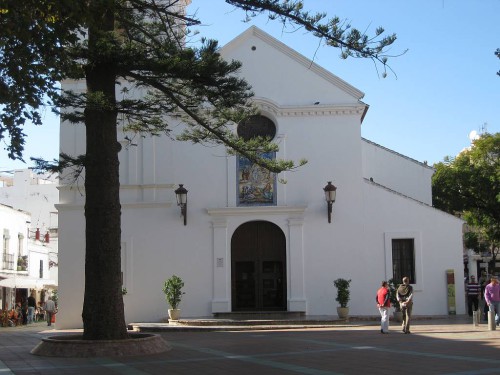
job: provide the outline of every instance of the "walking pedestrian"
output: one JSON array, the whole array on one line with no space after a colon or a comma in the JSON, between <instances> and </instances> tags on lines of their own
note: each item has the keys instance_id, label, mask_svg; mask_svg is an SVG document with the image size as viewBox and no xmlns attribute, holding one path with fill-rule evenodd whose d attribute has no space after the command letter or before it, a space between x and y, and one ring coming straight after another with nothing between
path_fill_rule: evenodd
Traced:
<instances>
[{"instance_id":1,"label":"walking pedestrian","mask_svg":"<svg viewBox=\"0 0 500 375\"><path fill-rule=\"evenodd\" d=\"M499 309L500 299L500 286L498 281L498 277L492 274L490 283L485 287L485 295L484 293L485 300L490 312L493 311L495 312L495 320L497 327L500 322L499 312L500 313Z\"/></svg>"},{"instance_id":2,"label":"walking pedestrian","mask_svg":"<svg viewBox=\"0 0 500 375\"><path fill-rule=\"evenodd\" d=\"M408 277L402 277L403 284L399 285L396 295L397 295L397 299L400 304L403 317L402 329L405 334L410 334L410 322L412 310L413 302L413 290L412 286Z\"/></svg>"},{"instance_id":3,"label":"walking pedestrian","mask_svg":"<svg viewBox=\"0 0 500 375\"><path fill-rule=\"evenodd\" d=\"M34 317L36 306L35 291L33 290L28 298L28 316L27 323L30 324L34 322Z\"/></svg>"},{"instance_id":4,"label":"walking pedestrian","mask_svg":"<svg viewBox=\"0 0 500 375\"><path fill-rule=\"evenodd\" d=\"M381 287L378 289L376 298L377 306L379 310L381 317L381 334L385 334L389 333L389 320L390 296L388 283L386 281L382 281Z\"/></svg>"},{"instance_id":5,"label":"walking pedestrian","mask_svg":"<svg viewBox=\"0 0 500 375\"><path fill-rule=\"evenodd\" d=\"M475 277L474 275L470 276L470 281L467 285L466 290L467 296L468 310L468 314L471 318L473 315L473 311L477 311L479 307L479 301L481 294L481 289L480 284L476 282Z\"/></svg>"},{"instance_id":6,"label":"walking pedestrian","mask_svg":"<svg viewBox=\"0 0 500 375\"><path fill-rule=\"evenodd\" d=\"M52 317L56 311L56 307L54 302L50 296L49 296L47 301L46 301L44 309L46 313L47 321L47 325L51 327Z\"/></svg>"}]
</instances>

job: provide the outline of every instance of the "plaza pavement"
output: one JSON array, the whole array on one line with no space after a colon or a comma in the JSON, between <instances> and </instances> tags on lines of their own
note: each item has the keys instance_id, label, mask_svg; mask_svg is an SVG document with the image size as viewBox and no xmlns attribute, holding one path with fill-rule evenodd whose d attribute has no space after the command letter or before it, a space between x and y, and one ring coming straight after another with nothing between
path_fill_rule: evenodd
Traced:
<instances>
[{"instance_id":1,"label":"plaza pavement","mask_svg":"<svg viewBox=\"0 0 500 375\"><path fill-rule=\"evenodd\" d=\"M398 324L391 322L390 334L382 335L377 321L353 321L348 325L342 325L288 329L284 327L273 329L260 330L250 327L244 331L234 331L230 330L205 332L174 329L158 332L173 349L162 354L121 358L61 358L36 356L29 353L44 337L68 334L76 331L58 331L56 326L49 330L45 323L36 323L29 326L0 328L0 375L21 374L123 374L127 375L152 374L238 374L306 374L315 375L338 374L500 374L500 330L489 331L485 322L473 327L471 318L459 316L445 319L415 320L410 335L403 334Z\"/></svg>"}]
</instances>

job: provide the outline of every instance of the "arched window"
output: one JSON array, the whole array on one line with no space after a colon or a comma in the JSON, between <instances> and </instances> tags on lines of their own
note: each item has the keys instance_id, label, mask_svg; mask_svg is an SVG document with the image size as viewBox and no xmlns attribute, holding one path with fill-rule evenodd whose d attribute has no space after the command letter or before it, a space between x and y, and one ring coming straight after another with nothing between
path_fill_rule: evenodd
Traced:
<instances>
[{"instance_id":1,"label":"arched window","mask_svg":"<svg viewBox=\"0 0 500 375\"><path fill-rule=\"evenodd\" d=\"M270 139L271 141L276 135L276 127L273 121L268 118L261 115L253 115L246 120L239 124L238 123L237 132L238 136L245 140L249 140L258 136Z\"/></svg>"}]
</instances>

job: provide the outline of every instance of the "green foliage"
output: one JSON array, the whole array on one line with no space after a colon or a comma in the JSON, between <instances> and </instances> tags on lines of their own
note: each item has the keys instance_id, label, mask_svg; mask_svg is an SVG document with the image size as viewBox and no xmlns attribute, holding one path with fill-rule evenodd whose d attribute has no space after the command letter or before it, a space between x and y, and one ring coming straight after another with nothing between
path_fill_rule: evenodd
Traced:
<instances>
[{"instance_id":1,"label":"green foliage","mask_svg":"<svg viewBox=\"0 0 500 375\"><path fill-rule=\"evenodd\" d=\"M267 13L270 20L277 20L283 24L284 28L291 28L292 32L302 27L315 36L325 41L328 46L339 48L342 60L350 57L359 58L367 58L381 65L383 69L382 76L385 77L389 68L387 64L389 58L394 56L389 55L387 51L397 39L396 34L381 36L385 31L383 27L376 27L375 36L370 36L365 32L353 27L347 20L334 16L328 19L326 13L312 13L305 11L303 1L290 0L280 1L256 0L252 1L244 0L226 0L226 2L246 11L247 20L260 14Z\"/></svg>"},{"instance_id":2,"label":"green foliage","mask_svg":"<svg viewBox=\"0 0 500 375\"><path fill-rule=\"evenodd\" d=\"M468 223L471 230L464 238L467 247L481 252L488 247L492 253L499 252L500 238L500 133L494 134L484 134L478 139L474 141L470 149L462 152L455 158L445 158L444 162L434 165L436 172L432 178L433 202L435 207L463 218Z\"/></svg>"},{"instance_id":3,"label":"green foliage","mask_svg":"<svg viewBox=\"0 0 500 375\"><path fill-rule=\"evenodd\" d=\"M22 158L25 134L21 131L27 120L40 125L45 105L73 109L61 113L62 119L78 122L84 121L84 108L93 106L116 110L119 118L132 133L157 135L169 132L171 123L164 117L165 113L177 113L192 125L179 139L205 144L221 144L274 172L293 169L305 163L302 159L297 166L291 161L271 161L259 158L254 145L240 142L231 137L231 124L238 123L256 111L247 102L253 95L248 84L236 76L241 64L235 61L227 62L220 58L217 41L202 39L202 47L194 47L183 43L192 34L184 34L181 27L172 27L176 24L188 28L201 23L196 17L179 13L177 1L169 1L161 7L150 1L100 1L78 2L70 0L7 0L2 2L2 13L0 19L0 104L3 108L0 118L0 140L6 131L10 140L7 149L11 158ZM397 40L394 34L383 36L384 28L377 28L373 37L352 27L350 23L337 17L328 18L324 13L313 14L305 10L302 0L281 2L233 0L227 2L246 12L248 19L264 13L272 20L277 20L291 31L303 28L332 46L340 49L342 58L352 57L367 58L381 64L385 75L387 67L387 50ZM122 78L148 91L150 95L139 100L128 97L126 88L121 101L103 97L104 93L90 90L86 93L59 92L58 83L63 78L88 78L88 68L97 63L108 63L108 72L118 79ZM103 25L114 19L115 31L108 31ZM269 149L271 143L260 140L259 150ZM95 15L107 15L100 18Z\"/></svg>"},{"instance_id":4,"label":"green foliage","mask_svg":"<svg viewBox=\"0 0 500 375\"><path fill-rule=\"evenodd\" d=\"M58 303L58 291L59 290L56 289L52 290L52 299L56 305L57 307Z\"/></svg>"},{"instance_id":5,"label":"green foliage","mask_svg":"<svg viewBox=\"0 0 500 375\"><path fill-rule=\"evenodd\" d=\"M184 283L180 277L174 275L166 280L163 287L163 291L165 295L166 300L171 309L176 309L181 301L182 295L185 294L182 290Z\"/></svg>"},{"instance_id":6,"label":"green foliage","mask_svg":"<svg viewBox=\"0 0 500 375\"><path fill-rule=\"evenodd\" d=\"M17 262L18 271L19 270L26 271L28 268L28 256L24 255L26 256L19 256Z\"/></svg>"},{"instance_id":7,"label":"green foliage","mask_svg":"<svg viewBox=\"0 0 500 375\"><path fill-rule=\"evenodd\" d=\"M500 59L500 49L498 49L495 51L495 55ZM500 77L500 69L497 73L497 75L499 75Z\"/></svg>"},{"instance_id":8,"label":"green foliage","mask_svg":"<svg viewBox=\"0 0 500 375\"><path fill-rule=\"evenodd\" d=\"M59 166L38 160L38 166L85 177L86 263L86 280L83 310L84 339L122 339L128 337L123 314L116 314L123 306L123 297L120 291L120 229L119 172L117 128L123 129L131 145L135 137L171 135L171 129L181 122L187 124L187 130L177 139L197 144L222 146L275 173L296 168L307 161L270 160L259 157L264 150L278 149L278 145L264 139L243 141L234 135L234 126L257 112L251 101L253 94L248 83L237 75L242 65L236 61L226 61L221 58L217 41L202 39L199 45L190 44L193 35L189 28L202 23L195 17L179 11L180 1L124 0L3 0L0 9L0 140L6 141L9 157L21 159L24 146L23 126L29 121L40 125L44 106L59 107L62 120L72 123L84 123L86 128L85 155L61 155ZM225 0L237 8L244 10L249 18L262 12L295 30L304 28L330 45L341 50L342 58L355 57L367 58L387 68L387 50L397 38L393 35L382 37L383 29L377 28L374 38L353 28L350 24L335 17L326 20L326 14L308 14L301 1ZM60 92L58 85L62 79L85 79L86 89L75 92ZM97 306L108 319L102 319L95 314ZM115 88L119 84L125 87L118 95ZM108 304L103 307L101 298L106 298ZM137 98L137 92L146 94Z\"/></svg>"},{"instance_id":9,"label":"green foliage","mask_svg":"<svg viewBox=\"0 0 500 375\"><path fill-rule=\"evenodd\" d=\"M350 293L349 286L350 288L351 279L347 280L342 278L339 278L333 281L334 285L337 289L337 294L336 301L341 305L339 306L344 308L348 306L347 305L350 299Z\"/></svg>"},{"instance_id":10,"label":"green foliage","mask_svg":"<svg viewBox=\"0 0 500 375\"><path fill-rule=\"evenodd\" d=\"M388 282L389 288L389 296L390 302L392 307L394 307L395 311L401 311L400 305L397 299L397 291L398 285L392 277Z\"/></svg>"},{"instance_id":11,"label":"green foliage","mask_svg":"<svg viewBox=\"0 0 500 375\"><path fill-rule=\"evenodd\" d=\"M64 75L73 70L74 62L69 55L68 45L76 42L78 36L74 32L82 23L84 11L83 2L68 0L5 0L0 3L0 108L0 139L8 138L7 149L9 157L13 159L21 159L25 144L23 128L30 121L36 125L41 125L45 102L54 100L59 95L58 82Z\"/></svg>"}]
</instances>

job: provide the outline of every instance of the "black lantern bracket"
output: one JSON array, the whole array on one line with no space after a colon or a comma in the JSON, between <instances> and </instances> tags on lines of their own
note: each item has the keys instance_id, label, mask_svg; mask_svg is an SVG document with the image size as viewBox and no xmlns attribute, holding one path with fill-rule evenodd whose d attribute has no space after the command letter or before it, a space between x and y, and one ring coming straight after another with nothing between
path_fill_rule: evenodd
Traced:
<instances>
[{"instance_id":1,"label":"black lantern bracket","mask_svg":"<svg viewBox=\"0 0 500 375\"><path fill-rule=\"evenodd\" d=\"M177 201L177 205L181 207L181 216L183 216L184 220L184 225L187 225L187 196L188 190L184 188L183 184L179 184L179 186L175 191Z\"/></svg>"},{"instance_id":2,"label":"black lantern bracket","mask_svg":"<svg viewBox=\"0 0 500 375\"><path fill-rule=\"evenodd\" d=\"M337 188L333 185L331 181L328 181L327 185L323 188L325 194L325 198L327 203L328 223L331 223L331 219L333 208L333 203L335 202L336 198L336 192Z\"/></svg>"}]
</instances>

